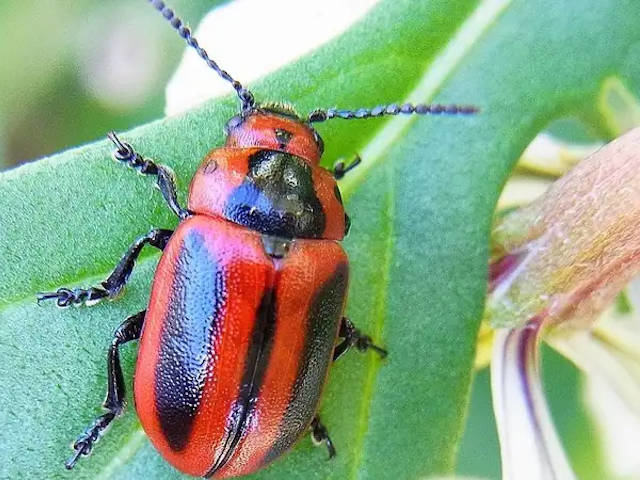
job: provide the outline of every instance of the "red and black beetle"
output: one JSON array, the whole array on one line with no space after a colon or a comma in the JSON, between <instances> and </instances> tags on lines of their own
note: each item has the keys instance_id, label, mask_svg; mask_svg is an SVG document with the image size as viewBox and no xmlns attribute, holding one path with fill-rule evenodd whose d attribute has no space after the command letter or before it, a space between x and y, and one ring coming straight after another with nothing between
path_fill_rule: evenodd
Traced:
<instances>
[{"instance_id":1,"label":"red and black beetle","mask_svg":"<svg viewBox=\"0 0 640 480\"><path fill-rule=\"evenodd\" d=\"M60 288L55 292L38 294L38 300L55 299L58 306L90 304L119 295L144 244L164 250L155 274L148 308L126 319L116 330L108 354L107 412L94 420L73 445L74 453L65 466L72 468L80 456L88 455L108 426L124 410L125 386L117 348L130 340L141 339L133 386L136 408L144 430L165 459L182 472L197 476L225 478L251 473L273 461L292 446L309 428L315 441L325 442L331 457L336 452L316 413L330 364L353 345L363 351L371 348L383 356L387 353L358 331L343 314L348 284L348 260L340 242L350 228L336 180L358 164L358 158L348 166L341 162L330 172L319 166L324 143L311 124L333 118L362 118L401 114L470 114L476 110L471 107L424 105L380 106L370 110L314 110L306 120L284 105L256 104L252 94L210 59L178 17L160 0L149 0L214 71L233 85L242 103L241 112L226 124L227 144L208 153L191 183L186 210L179 205L171 170L144 158L111 132L109 136L116 146L113 157L146 175L153 175L167 203L181 221L175 231L156 229L136 240L107 279L98 286L85 289Z\"/></svg>"}]
</instances>

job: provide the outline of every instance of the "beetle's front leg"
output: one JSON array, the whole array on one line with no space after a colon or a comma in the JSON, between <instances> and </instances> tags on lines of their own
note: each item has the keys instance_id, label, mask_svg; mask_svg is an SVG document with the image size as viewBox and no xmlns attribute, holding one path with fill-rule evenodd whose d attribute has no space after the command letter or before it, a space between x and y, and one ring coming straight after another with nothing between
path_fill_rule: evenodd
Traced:
<instances>
[{"instance_id":1,"label":"beetle's front leg","mask_svg":"<svg viewBox=\"0 0 640 480\"><path fill-rule=\"evenodd\" d=\"M146 311L142 311L129 317L116 329L108 354L107 364L108 368L108 375L107 396L103 406L108 412L96 418L78 438L73 445L74 453L65 464L67 469L72 469L75 465L80 456L86 456L90 454L94 445L98 442L112 421L123 413L125 405L125 387L118 350L120 345L139 338L142 330Z\"/></svg>"},{"instance_id":2,"label":"beetle's front leg","mask_svg":"<svg viewBox=\"0 0 640 480\"><path fill-rule=\"evenodd\" d=\"M345 353L352 347L355 346L359 351L364 352L371 349L378 353L382 359L389 353L386 350L373 344L371 337L360 332L347 317L343 317L339 332L339 336L344 339L334 348L333 361L335 361Z\"/></svg>"},{"instance_id":3,"label":"beetle's front leg","mask_svg":"<svg viewBox=\"0 0 640 480\"><path fill-rule=\"evenodd\" d=\"M172 230L154 229L145 235L138 238L130 247L109 277L99 285L85 289L79 288L71 289L63 287L54 292L38 293L37 298L38 303L44 300L56 299L56 304L60 307L85 304L90 305L94 304L105 298L113 298L119 294L126 283L133 269L136 260L145 244L148 244L157 248L163 250L172 234Z\"/></svg>"},{"instance_id":4,"label":"beetle's front leg","mask_svg":"<svg viewBox=\"0 0 640 480\"><path fill-rule=\"evenodd\" d=\"M140 154L136 152L130 144L121 141L115 132L110 132L107 136L114 144L116 148L113 153L113 158L118 161L138 171L140 174L156 176L156 184L161 192L170 209L182 220L189 216L190 212L179 205L177 198L175 176L172 170L168 167L163 165L157 164L152 160L143 158Z\"/></svg>"}]
</instances>

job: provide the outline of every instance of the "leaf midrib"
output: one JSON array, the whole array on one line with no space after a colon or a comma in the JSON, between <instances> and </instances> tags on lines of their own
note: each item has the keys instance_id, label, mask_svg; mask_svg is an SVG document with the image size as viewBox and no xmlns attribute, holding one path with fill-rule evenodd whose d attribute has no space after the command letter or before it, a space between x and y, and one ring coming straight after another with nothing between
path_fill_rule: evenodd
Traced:
<instances>
[{"instance_id":1,"label":"leaf midrib","mask_svg":"<svg viewBox=\"0 0 640 480\"><path fill-rule=\"evenodd\" d=\"M386 239L381 263L382 267L378 292L375 296L377 300L374 311L374 321L372 326L371 335L375 342L381 339L385 326L387 298L388 300L394 242L393 229L393 221L395 209L394 168L387 168L385 177L388 183L385 210L385 229L382 233ZM350 478L357 479L364 456L364 443L370 417L371 403L378 371L383 365L375 354L368 358L363 392L359 408L359 418L356 433L353 464L350 473Z\"/></svg>"}]
</instances>

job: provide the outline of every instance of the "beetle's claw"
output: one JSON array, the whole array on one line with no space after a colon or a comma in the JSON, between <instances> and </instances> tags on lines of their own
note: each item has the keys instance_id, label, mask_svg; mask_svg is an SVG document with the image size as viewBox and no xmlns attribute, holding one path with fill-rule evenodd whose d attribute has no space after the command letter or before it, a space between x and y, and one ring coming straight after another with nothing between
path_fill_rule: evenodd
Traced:
<instances>
[{"instance_id":1,"label":"beetle's claw","mask_svg":"<svg viewBox=\"0 0 640 480\"><path fill-rule=\"evenodd\" d=\"M40 305L44 301L55 298L59 298L58 297L57 293L53 292L40 292L36 294L36 296L37 304Z\"/></svg>"},{"instance_id":2,"label":"beetle's claw","mask_svg":"<svg viewBox=\"0 0 640 480\"><path fill-rule=\"evenodd\" d=\"M376 352L377 352L381 359L383 359L387 357L388 355L388 351L372 343L370 346L370 348Z\"/></svg>"},{"instance_id":3,"label":"beetle's claw","mask_svg":"<svg viewBox=\"0 0 640 480\"><path fill-rule=\"evenodd\" d=\"M67 288L60 288L55 292L48 292L40 293L36 294L37 303L40 305L42 301L44 301L52 299L56 299L56 305L62 308L67 307L73 302L75 297L74 292Z\"/></svg>"},{"instance_id":4,"label":"beetle's claw","mask_svg":"<svg viewBox=\"0 0 640 480\"><path fill-rule=\"evenodd\" d=\"M356 341L356 347L359 351L364 352L369 349L371 349L378 353L380 357L384 359L388 354L388 351L374 344L371 337L365 335L360 337Z\"/></svg>"},{"instance_id":5,"label":"beetle's claw","mask_svg":"<svg viewBox=\"0 0 640 480\"><path fill-rule=\"evenodd\" d=\"M105 298L117 295L119 291L114 294L110 294L104 287L104 281L102 287L93 287L86 289L76 288L72 290L64 287L60 288L55 292L38 293L36 296L38 305L44 300L56 299L56 305L61 308L65 308L72 305L79 306L83 304L92 305Z\"/></svg>"},{"instance_id":6,"label":"beetle's claw","mask_svg":"<svg viewBox=\"0 0 640 480\"><path fill-rule=\"evenodd\" d=\"M65 462L65 469L69 470L73 469L77 462L80 456L85 456L89 454L90 450L90 445L85 441L75 442L74 447L73 447L75 451L73 455Z\"/></svg>"},{"instance_id":7,"label":"beetle's claw","mask_svg":"<svg viewBox=\"0 0 640 480\"><path fill-rule=\"evenodd\" d=\"M336 450L330 438L328 437L327 436L326 442L326 446L328 450L328 460L332 460L336 455Z\"/></svg>"}]
</instances>

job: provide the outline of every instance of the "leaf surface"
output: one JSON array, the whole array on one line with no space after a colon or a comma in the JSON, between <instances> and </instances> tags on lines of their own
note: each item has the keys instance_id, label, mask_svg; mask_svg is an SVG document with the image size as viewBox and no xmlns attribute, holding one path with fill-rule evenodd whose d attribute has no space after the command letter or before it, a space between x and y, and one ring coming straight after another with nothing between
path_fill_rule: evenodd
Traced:
<instances>
[{"instance_id":1,"label":"leaf surface","mask_svg":"<svg viewBox=\"0 0 640 480\"><path fill-rule=\"evenodd\" d=\"M514 162L535 134L553 119L572 113L599 120L593 109L603 79L616 74L637 91L640 4L632 0L602 0L585 9L573 1L384 1L342 36L252 86L259 99L289 100L304 113L318 106L356 107L400 100L472 103L483 109L475 118L416 118L327 123L318 127L327 145L326 166L338 157L361 153L365 163L341 184L354 227L345 243L353 268L348 314L354 322L388 348L391 354L383 363L372 354L349 353L332 370L320 411L339 452L332 463L305 438L287 455L253 478L363 479L414 478L452 471L466 411L476 336L484 301L489 229L497 196ZM103 280L135 237L154 227L172 228L176 223L149 182L109 160L110 146L103 142L77 148L0 175L0 357L4 361L0 385L0 445L1 477L62 478L69 444L99 411L106 383L105 354L113 330L128 315L144 309L157 255L146 251L132 277L125 297L93 307L60 311L49 305L35 306L34 293L64 285L88 286ZM218 100L178 117L158 121L121 135L141 152L171 166L177 172L183 200L188 181L206 152L222 142L222 125L235 112L233 99ZM79 464L73 478L181 478L151 447L139 428L131 403L127 414L114 425L90 457ZM127 379L133 374L135 346L124 347L124 362Z\"/></svg>"}]
</instances>

